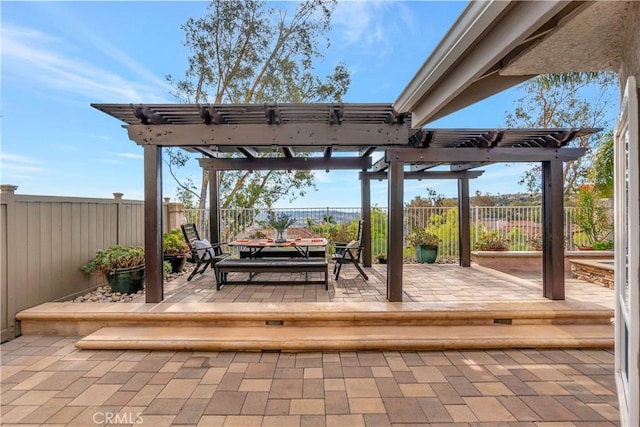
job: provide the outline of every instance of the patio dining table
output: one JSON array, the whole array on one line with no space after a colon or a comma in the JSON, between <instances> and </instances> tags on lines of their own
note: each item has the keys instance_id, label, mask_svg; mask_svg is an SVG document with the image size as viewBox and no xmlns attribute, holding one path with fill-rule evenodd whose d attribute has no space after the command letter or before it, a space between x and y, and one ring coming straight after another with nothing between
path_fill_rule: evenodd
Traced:
<instances>
[{"instance_id":1,"label":"patio dining table","mask_svg":"<svg viewBox=\"0 0 640 427\"><path fill-rule=\"evenodd\" d=\"M324 238L298 238L294 239L288 239L284 241L277 241L273 239L237 239L227 244L231 246L246 247L250 252L250 258L255 258L260 257L262 251L266 248L286 248L291 247L295 249L299 255L305 258L309 258L309 252L310 248L326 247L328 243L328 240Z\"/></svg>"},{"instance_id":2,"label":"patio dining table","mask_svg":"<svg viewBox=\"0 0 640 427\"><path fill-rule=\"evenodd\" d=\"M247 248L249 252L247 259L227 259L215 265L218 271L217 278L217 290L222 284L243 283L238 281L232 282L227 281L225 273L232 272L249 272L249 282L257 274L261 272L273 272L277 271L288 272L305 272L305 283L322 283L328 290L328 279L327 262L325 258L316 258L310 257L310 248L324 248L328 243L327 239L321 238L298 238L279 241L272 239L237 239L227 244L231 246ZM318 281L309 281L309 272L319 272L324 273L324 280ZM264 250L268 248L283 248L276 253ZM290 247L296 250L284 249ZM274 282L264 282L270 284Z\"/></svg>"}]
</instances>

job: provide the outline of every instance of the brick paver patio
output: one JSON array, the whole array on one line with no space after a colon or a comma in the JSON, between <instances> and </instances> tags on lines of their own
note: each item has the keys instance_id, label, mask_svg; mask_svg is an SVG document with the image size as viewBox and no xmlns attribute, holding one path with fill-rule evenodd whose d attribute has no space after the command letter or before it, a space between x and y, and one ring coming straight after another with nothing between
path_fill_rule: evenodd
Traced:
<instances>
[{"instance_id":1,"label":"brick paver patio","mask_svg":"<svg viewBox=\"0 0 640 427\"><path fill-rule=\"evenodd\" d=\"M613 375L613 353L605 350L512 350L486 351L283 353L100 351L81 351L74 348L75 338L44 337L22 337L2 345L2 425L130 425L159 426L168 425L213 426L423 426L428 425L609 426L618 425L617 399Z\"/></svg>"},{"instance_id":2,"label":"brick paver patio","mask_svg":"<svg viewBox=\"0 0 640 427\"><path fill-rule=\"evenodd\" d=\"M74 345L79 337L55 337L25 336L1 345L1 425L92 425L277 426L423 426L427 425L486 426L608 426L619 425L612 350L534 350L282 353L119 351L77 350ZM385 267L377 265L367 271L371 279L366 283L346 267L337 283L332 280L329 292L318 286L282 285L266 286L244 285L227 287L216 293L210 272L187 283L184 276L166 285L167 302L361 301L385 301ZM465 269L450 265L406 265L405 301L497 301L542 300L541 279L490 274L480 269ZM613 307L613 290L570 279L567 283L567 298Z\"/></svg>"},{"instance_id":3,"label":"brick paver patio","mask_svg":"<svg viewBox=\"0 0 640 427\"><path fill-rule=\"evenodd\" d=\"M370 279L365 282L353 267L344 266L338 281L331 279L328 292L321 285L287 285L276 283L272 286L254 285L235 285L222 287L219 291L215 291L215 277L209 269L204 275L197 275L188 283L185 275L165 285L165 302L285 302L362 302L371 301L386 302L386 266L376 264L365 269ZM515 276L479 268L465 268L449 264L406 264L404 270L403 301L431 302L494 301L516 301L527 300L550 301L542 297L542 275L523 274ZM566 298L578 301L596 303L610 308L614 308L614 293L611 289L574 279L566 278ZM272 280L276 282L284 278L304 281L304 275L260 273L260 280ZM144 298L140 297L135 302L143 302Z\"/></svg>"}]
</instances>

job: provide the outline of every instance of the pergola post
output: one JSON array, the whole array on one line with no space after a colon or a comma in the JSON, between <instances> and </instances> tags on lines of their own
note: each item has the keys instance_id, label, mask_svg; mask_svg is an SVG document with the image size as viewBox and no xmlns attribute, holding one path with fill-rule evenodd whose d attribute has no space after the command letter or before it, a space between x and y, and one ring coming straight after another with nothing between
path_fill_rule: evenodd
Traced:
<instances>
[{"instance_id":1,"label":"pergola post","mask_svg":"<svg viewBox=\"0 0 640 427\"><path fill-rule=\"evenodd\" d=\"M163 267L162 230L162 146L147 145L144 148L144 190L145 194L144 203L145 245L145 273L146 303L160 303L163 299Z\"/></svg>"},{"instance_id":2,"label":"pergola post","mask_svg":"<svg viewBox=\"0 0 640 427\"><path fill-rule=\"evenodd\" d=\"M470 243L471 239L470 226L470 211L469 188L469 180L467 177L458 179L458 210L459 232L459 264L463 267L470 267L471 261L471 248Z\"/></svg>"},{"instance_id":3,"label":"pergola post","mask_svg":"<svg viewBox=\"0 0 640 427\"><path fill-rule=\"evenodd\" d=\"M402 302L403 276L403 207L404 185L404 162L396 160L390 160L388 168L388 211L387 252L388 265L387 276L387 299L391 302Z\"/></svg>"},{"instance_id":4,"label":"pergola post","mask_svg":"<svg viewBox=\"0 0 640 427\"><path fill-rule=\"evenodd\" d=\"M364 222L363 234L362 238L363 240L362 245L364 246L363 257L363 265L366 267L372 267L371 227L372 229L371 216L370 187L370 179L365 174L361 174L361 205L362 219ZM362 171L366 173L366 170Z\"/></svg>"},{"instance_id":5,"label":"pergola post","mask_svg":"<svg viewBox=\"0 0 640 427\"><path fill-rule=\"evenodd\" d=\"M209 237L211 242L216 243L221 243L220 234L220 214L219 191L219 172L212 169L208 171L209 177L209 192L210 206L209 217L210 233Z\"/></svg>"},{"instance_id":6,"label":"pergola post","mask_svg":"<svg viewBox=\"0 0 640 427\"><path fill-rule=\"evenodd\" d=\"M555 160L542 162L542 180L543 242L543 296L553 300L565 300L564 262L564 218L563 183L563 161Z\"/></svg>"}]
</instances>

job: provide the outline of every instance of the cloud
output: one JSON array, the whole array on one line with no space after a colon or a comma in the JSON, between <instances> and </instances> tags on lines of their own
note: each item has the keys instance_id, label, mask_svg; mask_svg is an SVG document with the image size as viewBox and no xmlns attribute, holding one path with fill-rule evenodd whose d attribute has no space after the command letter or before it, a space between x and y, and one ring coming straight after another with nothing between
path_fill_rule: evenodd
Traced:
<instances>
[{"instance_id":1,"label":"cloud","mask_svg":"<svg viewBox=\"0 0 640 427\"><path fill-rule=\"evenodd\" d=\"M115 155L121 157L131 159L143 159L144 157L143 155L131 153L115 153Z\"/></svg>"},{"instance_id":2,"label":"cloud","mask_svg":"<svg viewBox=\"0 0 640 427\"><path fill-rule=\"evenodd\" d=\"M385 27L383 20L384 14L384 9L388 7L388 3L380 1L341 1L337 6L332 17L333 24L341 33L343 39L343 44L350 45L357 45L368 48L375 44L386 40Z\"/></svg>"},{"instance_id":3,"label":"cloud","mask_svg":"<svg viewBox=\"0 0 640 427\"><path fill-rule=\"evenodd\" d=\"M85 60L72 57L64 52L65 48L71 50L64 40L34 29L5 24L2 29L2 52L4 68L10 70L21 78L24 84L33 84L48 90L54 89L67 95L71 93L93 101L104 102L155 102L159 103L168 102L160 93L164 92L164 87L155 86L126 79L110 71L99 67Z\"/></svg>"},{"instance_id":4,"label":"cloud","mask_svg":"<svg viewBox=\"0 0 640 427\"><path fill-rule=\"evenodd\" d=\"M11 174L11 178L13 179L28 180L34 180L38 179L38 177L30 175L15 174Z\"/></svg>"},{"instance_id":5,"label":"cloud","mask_svg":"<svg viewBox=\"0 0 640 427\"><path fill-rule=\"evenodd\" d=\"M325 184L329 184L335 182L331 173L327 173L323 171L313 171L314 178L316 182Z\"/></svg>"},{"instance_id":6,"label":"cloud","mask_svg":"<svg viewBox=\"0 0 640 427\"><path fill-rule=\"evenodd\" d=\"M42 164L41 162L27 157L22 155L12 154L4 152L0 152L0 160L4 163L6 161L21 163L38 164Z\"/></svg>"},{"instance_id":7,"label":"cloud","mask_svg":"<svg viewBox=\"0 0 640 427\"><path fill-rule=\"evenodd\" d=\"M12 178L20 178L35 179L35 177L28 174L39 174L45 172L46 168L42 167L43 163L28 157L21 155L13 154L4 152L0 152L0 164L4 175L7 175Z\"/></svg>"}]
</instances>

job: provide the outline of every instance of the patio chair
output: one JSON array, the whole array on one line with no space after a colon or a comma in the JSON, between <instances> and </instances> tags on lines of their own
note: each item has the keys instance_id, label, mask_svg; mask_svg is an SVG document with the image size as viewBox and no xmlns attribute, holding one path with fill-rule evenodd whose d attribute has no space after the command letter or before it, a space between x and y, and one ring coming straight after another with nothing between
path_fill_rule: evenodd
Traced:
<instances>
[{"instance_id":1,"label":"patio chair","mask_svg":"<svg viewBox=\"0 0 640 427\"><path fill-rule=\"evenodd\" d=\"M332 254L332 258L335 262L334 268L335 280L338 280L342 265L347 264L353 264L361 276L368 281L368 277L359 264L363 248L362 243L362 238L364 222L365 221L361 220L359 222L357 235L356 239L348 243L335 243L336 252Z\"/></svg>"},{"instance_id":2,"label":"patio chair","mask_svg":"<svg viewBox=\"0 0 640 427\"><path fill-rule=\"evenodd\" d=\"M216 263L232 255L229 253L222 252L221 243L211 243L205 239L200 239L196 226L192 223L182 224L181 228L191 252L192 259L196 262L196 266L187 279L188 282L193 278L195 274L203 274L207 267L213 268Z\"/></svg>"}]
</instances>

